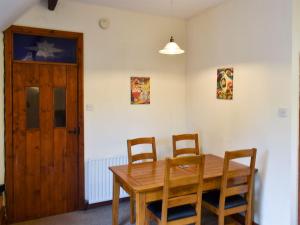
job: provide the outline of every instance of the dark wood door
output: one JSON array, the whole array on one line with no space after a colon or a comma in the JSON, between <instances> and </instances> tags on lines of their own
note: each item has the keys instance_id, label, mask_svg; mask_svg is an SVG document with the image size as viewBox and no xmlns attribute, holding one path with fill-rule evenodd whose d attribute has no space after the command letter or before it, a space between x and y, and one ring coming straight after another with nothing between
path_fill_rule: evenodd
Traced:
<instances>
[{"instance_id":1,"label":"dark wood door","mask_svg":"<svg viewBox=\"0 0 300 225\"><path fill-rule=\"evenodd\" d=\"M79 161L78 146L79 129L78 118L78 76L77 65L59 64L50 64L18 62L13 62L12 68L13 124L13 221L20 221L62 213L72 211L78 209L79 176L78 159Z\"/></svg>"}]
</instances>

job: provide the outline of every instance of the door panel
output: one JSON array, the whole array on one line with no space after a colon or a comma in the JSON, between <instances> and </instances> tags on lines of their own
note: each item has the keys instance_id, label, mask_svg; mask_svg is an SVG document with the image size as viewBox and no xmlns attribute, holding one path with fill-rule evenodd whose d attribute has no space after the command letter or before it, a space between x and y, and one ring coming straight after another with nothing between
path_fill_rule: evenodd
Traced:
<instances>
[{"instance_id":1,"label":"door panel","mask_svg":"<svg viewBox=\"0 0 300 225\"><path fill-rule=\"evenodd\" d=\"M76 65L58 65L14 62L13 67L13 124L14 180L14 206L14 213L15 221L19 221L41 217L72 211L78 209L78 197L79 173L78 164L79 160L78 147L78 133L68 132L78 128L78 100L77 89L78 85L77 80L78 74ZM58 97L54 97L58 89ZM36 120L38 116L38 123Z\"/></svg>"},{"instance_id":2,"label":"door panel","mask_svg":"<svg viewBox=\"0 0 300 225\"><path fill-rule=\"evenodd\" d=\"M72 211L78 207L78 177L73 175L78 173L78 133L72 133L71 131L75 129L78 130L78 113L77 108L78 102L76 97L77 89L78 85L76 85L77 81L77 68L73 66L67 66L67 94L66 98L67 98L66 104L67 108L67 146L65 154L65 167L66 179L67 183L73 184L73 188L69 189L66 185L66 192L68 201L67 202L67 211Z\"/></svg>"},{"instance_id":3,"label":"door panel","mask_svg":"<svg viewBox=\"0 0 300 225\"><path fill-rule=\"evenodd\" d=\"M67 211L66 204L66 192L65 188L67 184L67 182L64 176L60 176L59 174L61 173L65 174L65 162L64 157L65 159L66 143L66 130L64 129L55 129L54 132L54 157L56 172L55 170L56 184L53 189L54 195L53 201L55 210L55 213L59 214Z\"/></svg>"},{"instance_id":4,"label":"door panel","mask_svg":"<svg viewBox=\"0 0 300 225\"><path fill-rule=\"evenodd\" d=\"M14 216L17 220L23 218L27 218L27 210L28 212L27 205L29 194L26 188L30 185L27 178L26 167L27 156L25 147L26 145L26 120L25 113L26 109L25 96L24 77L28 74L34 73L34 68L26 68L22 65L19 65L13 68L13 127L13 136L14 158L13 172L14 178L14 206L15 204Z\"/></svg>"},{"instance_id":5,"label":"door panel","mask_svg":"<svg viewBox=\"0 0 300 225\"><path fill-rule=\"evenodd\" d=\"M27 169L26 186L27 194L26 207L27 209L26 216L35 218L39 217L39 213L37 209L41 208L40 193L40 178L41 180L40 171L40 142L35 140L40 140L40 133L37 129L32 131L28 131L26 135L26 165Z\"/></svg>"},{"instance_id":6,"label":"door panel","mask_svg":"<svg viewBox=\"0 0 300 225\"><path fill-rule=\"evenodd\" d=\"M41 117L40 119L41 123L41 160L41 212L41 216L46 216L50 215L54 208L52 203L50 203L53 199L52 189L54 185L54 167L53 144L53 114L51 109L52 97L52 80L53 76L50 65L40 65L39 72L40 70L40 82L41 102L40 106L41 112L40 111Z\"/></svg>"}]
</instances>

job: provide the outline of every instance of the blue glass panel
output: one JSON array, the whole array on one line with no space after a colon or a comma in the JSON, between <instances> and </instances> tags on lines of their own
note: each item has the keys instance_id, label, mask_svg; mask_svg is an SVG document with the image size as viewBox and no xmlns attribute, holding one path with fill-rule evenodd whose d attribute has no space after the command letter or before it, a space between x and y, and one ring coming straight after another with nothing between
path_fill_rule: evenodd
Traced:
<instances>
[{"instance_id":1,"label":"blue glass panel","mask_svg":"<svg viewBox=\"0 0 300 225\"><path fill-rule=\"evenodd\" d=\"M70 39L49 37L29 35L18 34L14 34L14 60L31 61L53 62L66 63L76 63L76 44L77 44L75 39Z\"/></svg>"}]
</instances>

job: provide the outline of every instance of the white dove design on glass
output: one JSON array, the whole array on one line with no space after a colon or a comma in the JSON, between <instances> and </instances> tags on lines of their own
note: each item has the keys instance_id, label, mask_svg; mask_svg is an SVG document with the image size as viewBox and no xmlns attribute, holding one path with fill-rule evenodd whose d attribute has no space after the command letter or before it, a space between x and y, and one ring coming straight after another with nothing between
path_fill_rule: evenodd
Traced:
<instances>
[{"instance_id":1,"label":"white dove design on glass","mask_svg":"<svg viewBox=\"0 0 300 225\"><path fill-rule=\"evenodd\" d=\"M59 53L63 52L63 50L58 48L55 48L55 45L46 41L42 41L44 42L39 42L36 47L26 47L26 49L34 51L36 51L36 56L39 57L46 58L44 59L51 58L55 58L55 53Z\"/></svg>"}]
</instances>

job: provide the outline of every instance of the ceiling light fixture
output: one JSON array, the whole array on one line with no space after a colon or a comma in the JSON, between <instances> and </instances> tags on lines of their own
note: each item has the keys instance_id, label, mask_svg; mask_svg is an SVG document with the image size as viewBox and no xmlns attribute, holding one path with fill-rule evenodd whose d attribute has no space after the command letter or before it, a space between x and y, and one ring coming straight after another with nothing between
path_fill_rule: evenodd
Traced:
<instances>
[{"instance_id":1,"label":"ceiling light fixture","mask_svg":"<svg viewBox=\"0 0 300 225\"><path fill-rule=\"evenodd\" d=\"M174 38L175 37L171 36L169 44L168 42L163 49L159 50L160 55L161 54L174 55L183 54L185 51L181 49L178 45L174 40ZM173 0L170 0L171 10L171 15L173 15Z\"/></svg>"},{"instance_id":2,"label":"ceiling light fixture","mask_svg":"<svg viewBox=\"0 0 300 225\"><path fill-rule=\"evenodd\" d=\"M159 53L162 54L175 55L179 54L183 54L185 51L180 48L176 42L174 42L174 40L173 36L171 36L170 41L170 42L166 44L166 45L163 49L159 50Z\"/></svg>"}]
</instances>

